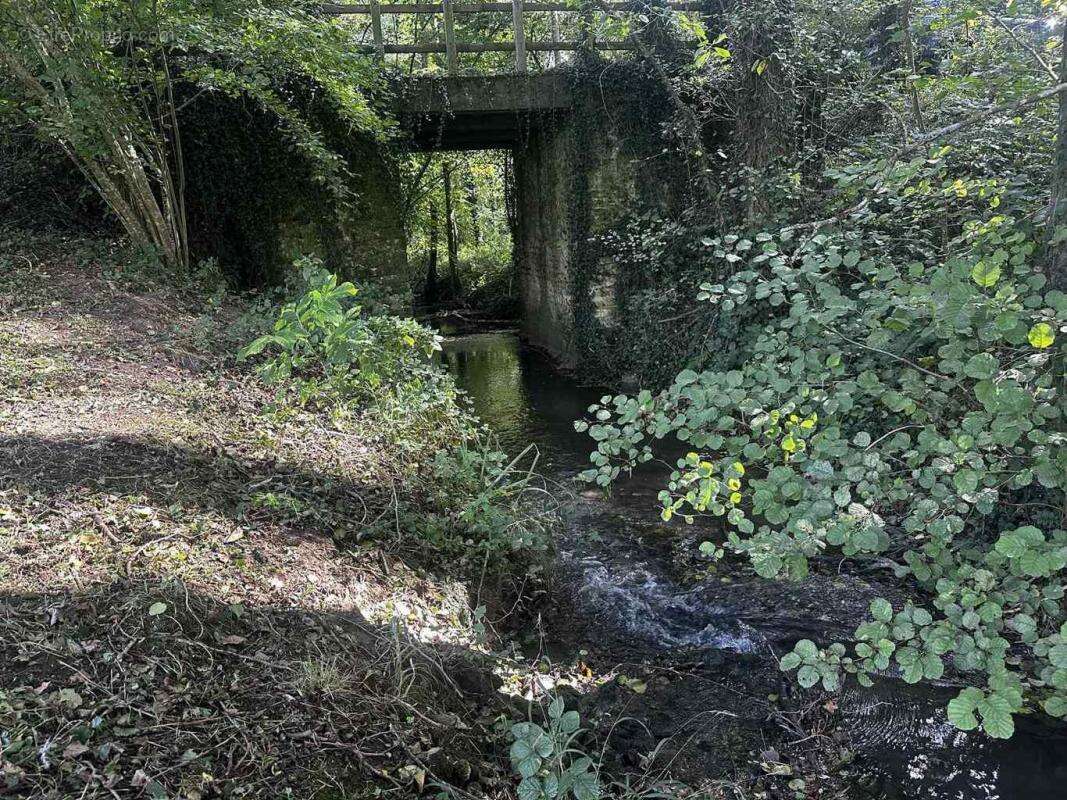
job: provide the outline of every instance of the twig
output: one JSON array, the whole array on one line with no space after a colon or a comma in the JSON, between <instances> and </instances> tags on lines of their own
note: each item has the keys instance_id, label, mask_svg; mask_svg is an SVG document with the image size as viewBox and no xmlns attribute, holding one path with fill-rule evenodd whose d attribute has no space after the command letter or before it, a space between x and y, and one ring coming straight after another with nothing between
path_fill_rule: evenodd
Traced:
<instances>
[{"instance_id":1,"label":"twig","mask_svg":"<svg viewBox=\"0 0 1067 800\"><path fill-rule=\"evenodd\" d=\"M374 776L389 783L398 789L405 790L404 786L392 776L370 763L361 751L354 744L350 744L337 741L325 741L317 738L316 741L319 745L336 748L352 755L363 769Z\"/></svg>"},{"instance_id":2,"label":"twig","mask_svg":"<svg viewBox=\"0 0 1067 800\"><path fill-rule=\"evenodd\" d=\"M1067 91L1067 83L1061 83L1019 100L990 107L968 115L956 122L930 132L901 147L889 157L880 177L870 193L875 194L883 187L893 168L900 159L917 151L938 140L952 135L992 117L1025 110L1049 98ZM870 203L869 196L857 204L824 219L791 225L780 230L784 233L819 228L840 221L846 217L864 210Z\"/></svg>"},{"instance_id":3,"label":"twig","mask_svg":"<svg viewBox=\"0 0 1067 800\"><path fill-rule=\"evenodd\" d=\"M824 330L837 336L847 342L856 346L884 355L901 362L925 374L943 381L951 381L954 379L926 369L903 357L886 350L868 345L850 338L830 327L823 326Z\"/></svg>"},{"instance_id":4,"label":"twig","mask_svg":"<svg viewBox=\"0 0 1067 800\"><path fill-rule=\"evenodd\" d=\"M132 573L134 562L141 554L145 550L153 545L159 544L177 537L187 538L181 530L176 532L162 536L145 543L136 549L129 557L126 562L126 572L128 577L132 577Z\"/></svg>"},{"instance_id":5,"label":"twig","mask_svg":"<svg viewBox=\"0 0 1067 800\"><path fill-rule=\"evenodd\" d=\"M1033 45L1023 41L1011 27L1000 17L991 11L988 11L991 17L997 25L1003 29L1016 44L1024 49L1031 54L1053 81L1058 81L1059 77L1056 71Z\"/></svg>"},{"instance_id":6,"label":"twig","mask_svg":"<svg viewBox=\"0 0 1067 800\"><path fill-rule=\"evenodd\" d=\"M915 424L909 424L898 427L892 430L875 440L865 449L869 450L882 441L895 433L908 429L922 427L921 425Z\"/></svg>"}]
</instances>

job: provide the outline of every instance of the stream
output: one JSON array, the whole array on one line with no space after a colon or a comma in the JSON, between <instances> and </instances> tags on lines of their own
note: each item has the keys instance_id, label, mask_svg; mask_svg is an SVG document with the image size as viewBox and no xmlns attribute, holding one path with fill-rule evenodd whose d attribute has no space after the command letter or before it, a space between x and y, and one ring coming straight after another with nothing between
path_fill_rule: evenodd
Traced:
<instances>
[{"instance_id":1,"label":"stream","mask_svg":"<svg viewBox=\"0 0 1067 800\"><path fill-rule=\"evenodd\" d=\"M579 485L565 512L565 531L559 544L561 565L571 587L574 623L559 638L594 661L650 670L649 691L638 696L614 686L597 702L643 721L611 728L624 763L636 762L662 738L683 739L673 765L680 771L711 777L747 760L775 761L772 742L791 740L768 715L767 698L792 692L779 673L771 653L782 654L799 638L845 641L878 589L859 576L814 576L797 585L763 581L743 571L682 582L677 559L694 556L701 532L661 523L653 508L666 467L653 464L619 486L610 499L595 499ZM955 692L951 687L911 686L890 677L865 690L850 681L835 702L842 762L858 787L850 797L950 800L1049 800L1067 797L1067 728L1040 719L1018 718L1016 736L1005 742L955 730L947 721L942 707ZM442 359L467 395L474 411L495 433L503 450L515 454L532 442L539 450L537 470L552 482L567 483L587 465L591 439L574 431L572 422L605 392L580 385L509 331L465 334L441 325L446 338Z\"/></svg>"}]
</instances>

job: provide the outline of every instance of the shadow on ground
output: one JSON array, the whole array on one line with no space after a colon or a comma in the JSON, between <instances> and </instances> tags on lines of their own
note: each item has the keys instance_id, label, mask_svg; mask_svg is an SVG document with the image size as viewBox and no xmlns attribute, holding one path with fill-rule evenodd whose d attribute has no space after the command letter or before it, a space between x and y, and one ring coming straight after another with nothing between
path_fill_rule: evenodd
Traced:
<instances>
[{"instance_id":1,"label":"shadow on ground","mask_svg":"<svg viewBox=\"0 0 1067 800\"><path fill-rule=\"evenodd\" d=\"M461 647L420 644L399 624L375 627L356 613L324 613L299 608L226 604L177 582L131 580L69 593L0 596L0 717L5 747L0 780L18 796L181 796L185 797L314 795L326 789L345 797L369 783L405 795L436 779L492 794L504 779L488 724L502 708L487 658Z\"/></svg>"}]
</instances>

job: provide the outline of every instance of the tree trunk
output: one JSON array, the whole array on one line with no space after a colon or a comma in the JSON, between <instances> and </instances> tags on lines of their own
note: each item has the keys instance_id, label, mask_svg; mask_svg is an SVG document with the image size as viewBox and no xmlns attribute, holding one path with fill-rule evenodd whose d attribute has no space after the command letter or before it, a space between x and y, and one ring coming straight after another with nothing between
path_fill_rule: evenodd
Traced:
<instances>
[{"instance_id":1,"label":"tree trunk","mask_svg":"<svg viewBox=\"0 0 1067 800\"><path fill-rule=\"evenodd\" d=\"M477 195L475 177L472 171L468 168L466 172L466 181L465 188L471 223L471 234L475 245L481 245L481 226L478 212Z\"/></svg>"},{"instance_id":2,"label":"tree trunk","mask_svg":"<svg viewBox=\"0 0 1067 800\"><path fill-rule=\"evenodd\" d=\"M747 169L749 184L743 212L750 224L770 213L770 202L765 187L765 172L775 161L788 152L794 139L793 126L795 115L792 44L795 37L793 0L773 0L758 3L748 0L739 4L731 45L735 60L737 81L735 138L741 165Z\"/></svg>"},{"instance_id":3,"label":"tree trunk","mask_svg":"<svg viewBox=\"0 0 1067 800\"><path fill-rule=\"evenodd\" d=\"M131 97L116 88L113 78L106 76L101 65L101 53L107 45L98 31L87 25L77 5L29 3L13 7L11 19L17 38L0 41L0 62L22 90L31 122L56 141L93 185L137 246L154 249L165 263L182 271L188 268L187 238L177 121L168 66L164 68L166 85L139 89L143 94ZM158 37L157 28L136 29L147 38ZM146 98L150 94L156 98L157 116L152 115ZM158 54L164 54L163 42L156 42ZM170 164L173 160L179 173L176 180Z\"/></svg>"},{"instance_id":4,"label":"tree trunk","mask_svg":"<svg viewBox=\"0 0 1067 800\"><path fill-rule=\"evenodd\" d=\"M1051 195L1049 217L1047 227L1048 253L1046 263L1050 287L1067 292L1067 93L1060 93L1055 157L1051 185ZM1063 23L1063 39L1059 72L1059 83L1067 83L1067 22Z\"/></svg>"},{"instance_id":5,"label":"tree trunk","mask_svg":"<svg viewBox=\"0 0 1067 800\"><path fill-rule=\"evenodd\" d=\"M424 301L431 305L436 304L440 299L440 289L438 271L439 229L439 213L436 201L431 200L429 206L429 246L427 270L424 292Z\"/></svg>"},{"instance_id":6,"label":"tree trunk","mask_svg":"<svg viewBox=\"0 0 1067 800\"><path fill-rule=\"evenodd\" d=\"M453 186L451 165L445 162L442 167L444 190L445 220L448 259L449 283L449 292L452 298L458 298L461 293L458 264L458 234L454 212L453 195Z\"/></svg>"}]
</instances>

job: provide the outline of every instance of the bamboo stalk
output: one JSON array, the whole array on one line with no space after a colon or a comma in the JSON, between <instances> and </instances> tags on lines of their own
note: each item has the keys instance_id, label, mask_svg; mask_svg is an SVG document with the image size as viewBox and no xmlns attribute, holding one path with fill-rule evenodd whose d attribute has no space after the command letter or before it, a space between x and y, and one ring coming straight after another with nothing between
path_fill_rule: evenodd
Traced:
<instances>
[{"instance_id":1,"label":"bamboo stalk","mask_svg":"<svg viewBox=\"0 0 1067 800\"><path fill-rule=\"evenodd\" d=\"M556 11L550 11L550 24L551 40L554 44L558 44L561 40L561 35L559 19L558 15ZM560 60L560 50L557 48L551 52L551 63L553 67L559 66Z\"/></svg>"}]
</instances>

